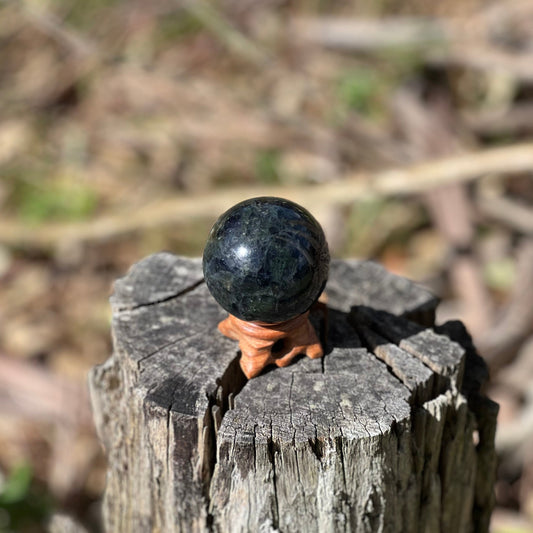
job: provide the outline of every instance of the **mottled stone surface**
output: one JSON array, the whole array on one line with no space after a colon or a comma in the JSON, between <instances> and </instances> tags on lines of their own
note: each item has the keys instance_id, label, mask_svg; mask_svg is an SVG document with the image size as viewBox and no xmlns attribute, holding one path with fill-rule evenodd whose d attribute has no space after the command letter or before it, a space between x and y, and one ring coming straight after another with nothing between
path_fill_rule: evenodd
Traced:
<instances>
[{"instance_id":1,"label":"mottled stone surface","mask_svg":"<svg viewBox=\"0 0 533 533\"><path fill-rule=\"evenodd\" d=\"M242 320L274 323L287 320L307 311L320 295L327 280L329 264L329 253L323 230L315 219L308 211L294 203L280 198L262 197L247 200L236 205L221 216L212 228L204 251L203 266L206 283L212 295L225 310Z\"/></svg>"}]
</instances>

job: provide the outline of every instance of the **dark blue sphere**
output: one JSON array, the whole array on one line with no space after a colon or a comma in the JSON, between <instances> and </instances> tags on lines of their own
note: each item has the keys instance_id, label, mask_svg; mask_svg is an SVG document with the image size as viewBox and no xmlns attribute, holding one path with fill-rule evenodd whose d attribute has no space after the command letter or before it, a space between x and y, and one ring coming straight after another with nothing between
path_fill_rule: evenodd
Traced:
<instances>
[{"instance_id":1,"label":"dark blue sphere","mask_svg":"<svg viewBox=\"0 0 533 533\"><path fill-rule=\"evenodd\" d=\"M203 255L203 267L206 283L215 300L227 311L238 318L248 321L275 323L293 318L308 310L318 298L327 280L329 265L329 252L324 233L318 222L307 210L289 200L273 197L260 197L243 201L222 214L211 230Z\"/></svg>"}]
</instances>

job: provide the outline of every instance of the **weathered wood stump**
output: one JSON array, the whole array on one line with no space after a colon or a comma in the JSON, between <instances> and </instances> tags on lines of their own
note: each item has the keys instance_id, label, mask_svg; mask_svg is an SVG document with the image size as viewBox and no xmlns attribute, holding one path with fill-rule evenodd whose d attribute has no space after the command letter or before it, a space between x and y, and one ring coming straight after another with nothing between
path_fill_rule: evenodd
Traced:
<instances>
[{"instance_id":1,"label":"weathered wood stump","mask_svg":"<svg viewBox=\"0 0 533 533\"><path fill-rule=\"evenodd\" d=\"M108 361L92 370L90 384L96 427L107 452L109 467L104 504L104 523L108 532L193 531L238 532L242 531L321 532L339 531L446 532L487 531L493 500L495 457L493 444L497 406L479 392L487 371L459 321L432 328L437 301L429 292L371 262L333 261L328 286L328 321L320 314L311 317L322 338L326 355L321 359L300 358L287 368L275 368L248 382L239 367L237 345L217 332L217 323L226 316L203 284L201 261L157 253L135 265L124 279L117 281L112 299L114 354Z\"/></svg>"}]
</instances>

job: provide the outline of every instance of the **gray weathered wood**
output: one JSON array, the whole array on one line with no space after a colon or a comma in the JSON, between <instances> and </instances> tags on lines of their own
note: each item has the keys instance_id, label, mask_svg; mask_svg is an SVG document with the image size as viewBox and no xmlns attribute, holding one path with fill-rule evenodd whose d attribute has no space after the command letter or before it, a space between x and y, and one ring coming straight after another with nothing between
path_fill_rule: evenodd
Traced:
<instances>
[{"instance_id":1,"label":"gray weathered wood","mask_svg":"<svg viewBox=\"0 0 533 533\"><path fill-rule=\"evenodd\" d=\"M256 531L336 531L447 532L486 531L493 503L495 405L480 394L479 389L487 374L460 322L431 328L437 301L428 291L369 262L333 261L328 288L328 327L319 313L311 317L323 339L327 353L321 361L301 358L287 368L275 369L247 382L238 365L238 345L217 332L216 325L225 315L210 296L203 281L200 261L158 253L136 264L124 279L117 281L112 299L114 356L91 372L90 385L96 426L110 461L103 509L106 530L116 532L174 531L219 532Z\"/></svg>"}]
</instances>

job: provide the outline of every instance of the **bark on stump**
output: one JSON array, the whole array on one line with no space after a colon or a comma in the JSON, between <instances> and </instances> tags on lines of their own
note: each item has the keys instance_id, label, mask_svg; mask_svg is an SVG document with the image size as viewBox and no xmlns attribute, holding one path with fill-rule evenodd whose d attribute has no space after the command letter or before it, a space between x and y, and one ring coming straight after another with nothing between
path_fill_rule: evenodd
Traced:
<instances>
[{"instance_id":1,"label":"bark on stump","mask_svg":"<svg viewBox=\"0 0 533 533\"><path fill-rule=\"evenodd\" d=\"M327 288L329 315L327 325L320 313L312 317L325 345L324 359L300 358L287 368L276 368L248 382L240 370L236 343L220 335L215 325L227 315L210 296L203 279L200 260L164 254L152 255L134 266L124 279L117 280L112 298L114 354L90 373L90 388L97 430L107 452L109 467L103 507L107 532L203 532L278 531L285 532L375 531L394 532L447 532L487 531L492 506L495 464L494 437L497 406L479 392L487 371L462 324L455 321L433 328L436 299L424 289L369 262L333 261Z\"/></svg>"}]
</instances>

